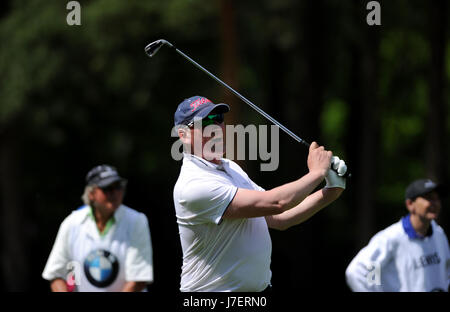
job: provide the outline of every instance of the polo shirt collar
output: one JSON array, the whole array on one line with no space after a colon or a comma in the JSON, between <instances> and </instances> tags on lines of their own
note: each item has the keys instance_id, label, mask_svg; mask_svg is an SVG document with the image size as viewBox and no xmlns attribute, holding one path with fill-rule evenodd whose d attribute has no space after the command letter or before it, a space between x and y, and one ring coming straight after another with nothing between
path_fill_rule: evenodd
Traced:
<instances>
[{"instance_id":1,"label":"polo shirt collar","mask_svg":"<svg viewBox=\"0 0 450 312\"><path fill-rule=\"evenodd\" d=\"M191 161L198 165L202 167L211 169L216 170L220 170L224 171L225 169L224 167L228 165L227 159L221 158L221 164L218 165L204 159L193 154L183 153L184 155L184 160L182 161Z\"/></svg>"},{"instance_id":2,"label":"polo shirt collar","mask_svg":"<svg viewBox=\"0 0 450 312\"><path fill-rule=\"evenodd\" d=\"M402 218L402 225L405 232L411 240L412 239L423 239L428 236L431 236L433 233L432 224L430 224L430 226L426 236L425 237L417 233L413 227L410 218L410 213Z\"/></svg>"},{"instance_id":3,"label":"polo shirt collar","mask_svg":"<svg viewBox=\"0 0 450 312\"><path fill-rule=\"evenodd\" d=\"M125 208L123 204L122 203L114 213L112 217L113 221L113 222L117 222L121 219L123 218ZM94 219L95 219L93 214L92 207L88 205L87 205L80 207L79 210L84 208L85 210L85 214L82 219L82 223L89 218Z\"/></svg>"}]
</instances>

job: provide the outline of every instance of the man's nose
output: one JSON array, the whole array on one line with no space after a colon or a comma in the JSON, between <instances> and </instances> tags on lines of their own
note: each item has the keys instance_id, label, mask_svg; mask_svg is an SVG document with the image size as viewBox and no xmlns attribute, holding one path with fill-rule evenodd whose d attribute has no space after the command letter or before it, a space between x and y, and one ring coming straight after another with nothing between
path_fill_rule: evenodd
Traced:
<instances>
[{"instance_id":1,"label":"man's nose","mask_svg":"<svg viewBox=\"0 0 450 312\"><path fill-rule=\"evenodd\" d=\"M108 195L113 198L117 197L119 195L122 190L120 189L112 189L112 190L108 192Z\"/></svg>"}]
</instances>

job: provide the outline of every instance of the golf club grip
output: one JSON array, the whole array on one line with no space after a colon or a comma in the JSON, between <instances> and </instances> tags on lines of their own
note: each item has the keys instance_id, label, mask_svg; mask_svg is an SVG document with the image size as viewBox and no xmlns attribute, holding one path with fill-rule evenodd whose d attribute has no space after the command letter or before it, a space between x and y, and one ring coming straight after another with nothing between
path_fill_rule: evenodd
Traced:
<instances>
[{"instance_id":1,"label":"golf club grip","mask_svg":"<svg viewBox=\"0 0 450 312\"><path fill-rule=\"evenodd\" d=\"M352 175L351 174L348 169L347 169L346 173L341 177L343 177L349 179L347 178L351 178ZM334 171L339 175L337 171L338 170L336 170L333 168L330 169Z\"/></svg>"},{"instance_id":2,"label":"golf club grip","mask_svg":"<svg viewBox=\"0 0 450 312\"><path fill-rule=\"evenodd\" d=\"M300 139L302 141L298 141L307 147L308 148L310 147L310 143L309 143L304 140ZM350 178L351 176L351 174L347 168L347 171L346 172L342 177L346 178ZM332 168L329 168L334 171L339 175L336 169Z\"/></svg>"}]
</instances>

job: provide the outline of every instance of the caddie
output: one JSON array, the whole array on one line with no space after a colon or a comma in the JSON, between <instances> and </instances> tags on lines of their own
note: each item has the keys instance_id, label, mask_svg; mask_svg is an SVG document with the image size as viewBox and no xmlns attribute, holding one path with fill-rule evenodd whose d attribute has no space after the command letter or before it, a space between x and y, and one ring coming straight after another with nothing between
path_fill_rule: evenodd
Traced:
<instances>
[{"instance_id":1,"label":"caddie","mask_svg":"<svg viewBox=\"0 0 450 312\"><path fill-rule=\"evenodd\" d=\"M99 165L90 170L86 177L86 185L82 198L84 205L70 214L61 224L55 241L42 275L44 279L48 280L52 291L87 291L92 292L145 291L147 284L153 282L153 265L151 237L147 218L144 214L122 204L127 180L122 178L114 167L107 165Z\"/></svg>"},{"instance_id":2,"label":"caddie","mask_svg":"<svg viewBox=\"0 0 450 312\"><path fill-rule=\"evenodd\" d=\"M443 188L428 178L413 181L405 190L405 204L409 213L403 217L397 222L376 234L364 248L359 251L347 268L345 273L348 286L354 291L363 292L381 291L386 292L425 292L448 291L450 278L450 254L448 240L444 231L436 222L441 209L441 203L440 194Z\"/></svg>"}]
</instances>

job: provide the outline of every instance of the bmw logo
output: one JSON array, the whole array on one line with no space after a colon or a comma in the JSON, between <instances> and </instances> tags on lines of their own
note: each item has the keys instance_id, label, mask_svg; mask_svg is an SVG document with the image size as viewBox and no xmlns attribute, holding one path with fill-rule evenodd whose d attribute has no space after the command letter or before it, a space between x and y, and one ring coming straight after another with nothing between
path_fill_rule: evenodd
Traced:
<instances>
[{"instance_id":1,"label":"bmw logo","mask_svg":"<svg viewBox=\"0 0 450 312\"><path fill-rule=\"evenodd\" d=\"M119 268L119 263L116 256L108 251L102 249L98 249L90 252L85 259L84 264L84 272L89 282L93 285L97 287L102 288L106 287L112 284L116 278L118 274Z\"/></svg>"}]
</instances>

